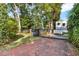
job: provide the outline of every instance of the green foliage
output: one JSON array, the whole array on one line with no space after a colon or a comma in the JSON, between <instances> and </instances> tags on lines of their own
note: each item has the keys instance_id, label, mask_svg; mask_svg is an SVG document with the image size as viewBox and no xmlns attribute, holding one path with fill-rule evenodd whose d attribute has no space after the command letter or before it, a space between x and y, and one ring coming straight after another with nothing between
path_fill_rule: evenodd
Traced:
<instances>
[{"instance_id":1,"label":"green foliage","mask_svg":"<svg viewBox=\"0 0 79 59\"><path fill-rule=\"evenodd\" d=\"M69 41L71 42L78 47L79 47L79 4L75 4L73 9L71 10L68 22L68 26L69 36Z\"/></svg>"},{"instance_id":2,"label":"green foliage","mask_svg":"<svg viewBox=\"0 0 79 59\"><path fill-rule=\"evenodd\" d=\"M55 20L53 21L59 20L60 16L61 6L63 4L55 3L50 3L52 4L47 3L46 4L42 4L42 8L41 6L42 10L43 10L48 13L45 13L48 15L49 19Z\"/></svg>"},{"instance_id":3,"label":"green foliage","mask_svg":"<svg viewBox=\"0 0 79 59\"><path fill-rule=\"evenodd\" d=\"M52 4L48 3L44 4L45 3L38 4L34 3L30 3L26 4L19 3L17 4L16 2L16 6L19 8L20 12L21 26L22 30L24 28L28 29L31 28L38 29L46 27L45 24L46 26L49 19L49 21L52 20L56 20L54 21L59 20L61 7L62 4L54 3L50 3ZM15 12L16 7L15 9L15 4L14 3L12 4L8 4L9 8L9 12L10 11L13 13L14 17L16 16L14 10Z\"/></svg>"},{"instance_id":4,"label":"green foliage","mask_svg":"<svg viewBox=\"0 0 79 59\"><path fill-rule=\"evenodd\" d=\"M24 29L28 29L32 28L33 24L32 17L30 13L31 11L31 9L29 9L29 4L24 4L20 3L22 4L16 4L20 10L20 15L21 25L22 31Z\"/></svg>"},{"instance_id":5,"label":"green foliage","mask_svg":"<svg viewBox=\"0 0 79 59\"><path fill-rule=\"evenodd\" d=\"M22 18L21 19L21 25L22 29L30 29L31 27L32 25L33 27L33 24L31 20L32 19L26 18L28 17L24 17Z\"/></svg>"},{"instance_id":6,"label":"green foliage","mask_svg":"<svg viewBox=\"0 0 79 59\"><path fill-rule=\"evenodd\" d=\"M47 25L49 21L52 22L49 20L58 20L59 18L61 6L61 4L51 4L47 3L45 4L41 3L43 4L39 4L33 3L35 4L31 3L26 4L18 3L19 4L15 3L10 3L12 4L8 3L10 4L0 4L0 42L3 43L9 42L17 38L16 34L17 32L21 32L21 30L26 29L32 29L30 28L37 29L41 29L42 27L42 29L46 28L46 24ZM13 17L8 17L10 16L7 14L10 14L11 12L11 15L9 15Z\"/></svg>"},{"instance_id":7,"label":"green foliage","mask_svg":"<svg viewBox=\"0 0 79 59\"><path fill-rule=\"evenodd\" d=\"M45 25L47 25L47 22L49 22L49 21L51 22L50 20L55 21L59 20L60 17L60 10L61 10L61 6L62 4L56 4L54 3L52 4L52 3L51 4L50 3L43 4L42 2L41 4L35 4L35 8L33 9L33 13L34 15L32 15L35 21L34 25L35 24L36 28L39 27L39 28L46 28L46 26ZM38 22L38 23L37 22ZM35 23L36 23L36 24ZM38 25L38 26L37 26Z\"/></svg>"},{"instance_id":8,"label":"green foliage","mask_svg":"<svg viewBox=\"0 0 79 59\"><path fill-rule=\"evenodd\" d=\"M13 39L15 37L18 30L17 23L15 20L16 19L9 18L11 19L7 20L5 28L7 30L8 34L8 36L11 38L9 39Z\"/></svg>"},{"instance_id":9,"label":"green foliage","mask_svg":"<svg viewBox=\"0 0 79 59\"><path fill-rule=\"evenodd\" d=\"M17 28L17 24L15 20L11 18L7 19L9 20L3 21L5 22L1 25L0 30L0 44L3 44L1 43L5 44L6 43L14 40L16 38ZM13 39L13 40L12 40L12 39Z\"/></svg>"}]
</instances>

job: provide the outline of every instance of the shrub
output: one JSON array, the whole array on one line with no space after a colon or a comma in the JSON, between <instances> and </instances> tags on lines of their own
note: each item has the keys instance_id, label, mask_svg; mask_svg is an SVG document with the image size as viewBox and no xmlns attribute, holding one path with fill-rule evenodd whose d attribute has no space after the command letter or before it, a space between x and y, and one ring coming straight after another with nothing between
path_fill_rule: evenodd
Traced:
<instances>
[{"instance_id":1,"label":"shrub","mask_svg":"<svg viewBox=\"0 0 79 59\"><path fill-rule=\"evenodd\" d=\"M71 10L68 22L68 27L69 37L69 41L73 43L76 47L79 47L79 4L75 4L72 10Z\"/></svg>"},{"instance_id":2,"label":"shrub","mask_svg":"<svg viewBox=\"0 0 79 59\"><path fill-rule=\"evenodd\" d=\"M16 21L14 19L10 18L9 19L4 21L2 24L3 25L0 24L1 25L0 29L0 43L2 44L12 41L12 38L13 40L16 36L17 30L18 30Z\"/></svg>"},{"instance_id":3,"label":"shrub","mask_svg":"<svg viewBox=\"0 0 79 59\"><path fill-rule=\"evenodd\" d=\"M14 38L14 35L15 37L18 30L17 23L14 19L9 19L6 23L6 27L5 28L7 29L8 35L11 39Z\"/></svg>"}]
</instances>

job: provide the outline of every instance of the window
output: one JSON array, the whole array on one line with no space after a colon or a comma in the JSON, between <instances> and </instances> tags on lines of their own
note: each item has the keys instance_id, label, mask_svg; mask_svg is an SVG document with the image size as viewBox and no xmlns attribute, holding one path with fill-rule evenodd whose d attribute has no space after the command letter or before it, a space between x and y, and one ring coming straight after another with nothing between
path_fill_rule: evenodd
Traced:
<instances>
[{"instance_id":1,"label":"window","mask_svg":"<svg viewBox=\"0 0 79 59\"><path fill-rule=\"evenodd\" d=\"M65 23L63 23L62 26L65 26Z\"/></svg>"},{"instance_id":2,"label":"window","mask_svg":"<svg viewBox=\"0 0 79 59\"><path fill-rule=\"evenodd\" d=\"M60 23L57 23L57 25L60 25Z\"/></svg>"}]
</instances>

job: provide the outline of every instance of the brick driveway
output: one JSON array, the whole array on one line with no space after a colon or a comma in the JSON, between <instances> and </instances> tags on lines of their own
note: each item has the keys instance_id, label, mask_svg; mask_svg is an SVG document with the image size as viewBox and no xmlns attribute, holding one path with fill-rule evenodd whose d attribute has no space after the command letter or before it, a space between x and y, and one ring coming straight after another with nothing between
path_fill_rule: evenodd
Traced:
<instances>
[{"instance_id":1,"label":"brick driveway","mask_svg":"<svg viewBox=\"0 0 79 59\"><path fill-rule=\"evenodd\" d=\"M32 44L24 44L18 47L12 49L8 51L0 51L0 55L1 55L4 56L2 55L7 56L71 56L78 55L77 52L73 47L73 46L66 41L64 40L50 39L46 38L42 38L36 41Z\"/></svg>"}]
</instances>

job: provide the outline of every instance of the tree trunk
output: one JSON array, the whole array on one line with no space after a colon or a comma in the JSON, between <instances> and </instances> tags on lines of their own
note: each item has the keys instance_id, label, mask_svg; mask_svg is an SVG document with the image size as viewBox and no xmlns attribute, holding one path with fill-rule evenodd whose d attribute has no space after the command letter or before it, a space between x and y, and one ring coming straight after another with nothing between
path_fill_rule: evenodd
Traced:
<instances>
[{"instance_id":1,"label":"tree trunk","mask_svg":"<svg viewBox=\"0 0 79 59\"><path fill-rule=\"evenodd\" d=\"M19 14L17 18L18 24L18 31L20 34L21 30L21 26Z\"/></svg>"},{"instance_id":2,"label":"tree trunk","mask_svg":"<svg viewBox=\"0 0 79 59\"><path fill-rule=\"evenodd\" d=\"M49 32L50 36L52 36L53 30L53 20L51 20L50 23L50 28Z\"/></svg>"},{"instance_id":3,"label":"tree trunk","mask_svg":"<svg viewBox=\"0 0 79 59\"><path fill-rule=\"evenodd\" d=\"M15 12L17 11L17 7L15 3L14 2L14 7L15 11L14 9L15 18L18 24L18 32L20 33L21 32L21 28L20 19L19 13Z\"/></svg>"},{"instance_id":4,"label":"tree trunk","mask_svg":"<svg viewBox=\"0 0 79 59\"><path fill-rule=\"evenodd\" d=\"M53 21L53 29L56 29L56 21Z\"/></svg>"},{"instance_id":5,"label":"tree trunk","mask_svg":"<svg viewBox=\"0 0 79 59\"><path fill-rule=\"evenodd\" d=\"M29 29L30 31L31 36L33 36L32 33L32 29Z\"/></svg>"}]
</instances>

